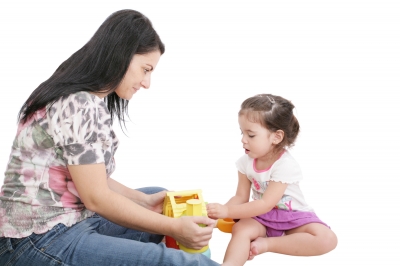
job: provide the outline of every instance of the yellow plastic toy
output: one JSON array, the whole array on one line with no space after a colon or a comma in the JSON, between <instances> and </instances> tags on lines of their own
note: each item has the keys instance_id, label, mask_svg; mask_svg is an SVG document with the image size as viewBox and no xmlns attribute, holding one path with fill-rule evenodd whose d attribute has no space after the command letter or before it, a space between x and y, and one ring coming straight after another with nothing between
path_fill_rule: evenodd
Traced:
<instances>
[{"instance_id":1,"label":"yellow plastic toy","mask_svg":"<svg viewBox=\"0 0 400 266\"><path fill-rule=\"evenodd\" d=\"M176 218L183 216L207 216L206 205L203 199L201 190L187 190L189 191L168 192L165 198L163 208L163 214L169 217ZM166 236L166 246L172 248L180 249L189 253L201 253L210 258L210 250L208 245L199 250L188 248L180 244L174 239L172 237Z\"/></svg>"}]
</instances>

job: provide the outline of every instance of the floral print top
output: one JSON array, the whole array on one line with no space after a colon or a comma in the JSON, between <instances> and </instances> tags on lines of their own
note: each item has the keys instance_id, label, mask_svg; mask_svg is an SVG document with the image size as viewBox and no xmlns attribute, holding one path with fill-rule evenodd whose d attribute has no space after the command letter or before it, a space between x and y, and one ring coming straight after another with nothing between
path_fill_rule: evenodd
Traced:
<instances>
[{"instance_id":1,"label":"floral print top","mask_svg":"<svg viewBox=\"0 0 400 266\"><path fill-rule=\"evenodd\" d=\"M0 237L23 238L33 233L40 234L46 232L59 223L70 226L93 215L92 211L86 209L79 196L68 170L67 165L95 164L104 163L106 167L107 176L111 175L115 168L114 155L118 146L118 140L111 126L111 116L104 101L100 98L87 92L79 92L60 99L53 104L37 112L24 124L19 124L16 136L12 146L10 157L5 174L4 182L0 192Z\"/></svg>"}]
</instances>

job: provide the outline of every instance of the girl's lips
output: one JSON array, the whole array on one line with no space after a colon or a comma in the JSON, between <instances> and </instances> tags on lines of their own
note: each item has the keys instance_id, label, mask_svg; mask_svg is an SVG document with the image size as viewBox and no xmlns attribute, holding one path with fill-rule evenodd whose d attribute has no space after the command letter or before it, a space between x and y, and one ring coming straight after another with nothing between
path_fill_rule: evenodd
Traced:
<instances>
[{"instance_id":1,"label":"girl's lips","mask_svg":"<svg viewBox=\"0 0 400 266\"><path fill-rule=\"evenodd\" d=\"M248 154L249 152L249 150L247 149L245 149L245 153Z\"/></svg>"}]
</instances>

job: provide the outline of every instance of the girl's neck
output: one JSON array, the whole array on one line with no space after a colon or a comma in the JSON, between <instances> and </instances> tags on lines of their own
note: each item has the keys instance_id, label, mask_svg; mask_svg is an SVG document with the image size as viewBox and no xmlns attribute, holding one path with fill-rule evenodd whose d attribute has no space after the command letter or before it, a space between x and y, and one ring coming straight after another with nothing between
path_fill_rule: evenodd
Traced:
<instances>
[{"instance_id":1,"label":"girl's neck","mask_svg":"<svg viewBox=\"0 0 400 266\"><path fill-rule=\"evenodd\" d=\"M262 170L270 168L283 154L285 151L285 149L279 149L281 150L273 151L272 151L264 156L259 158L255 158L255 166L257 170Z\"/></svg>"}]
</instances>

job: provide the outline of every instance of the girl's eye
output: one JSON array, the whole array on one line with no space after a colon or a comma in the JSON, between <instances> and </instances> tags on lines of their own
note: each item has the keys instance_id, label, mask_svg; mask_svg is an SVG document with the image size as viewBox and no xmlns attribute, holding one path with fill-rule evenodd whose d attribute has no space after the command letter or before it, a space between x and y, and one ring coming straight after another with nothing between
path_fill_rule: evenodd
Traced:
<instances>
[{"instance_id":1,"label":"girl's eye","mask_svg":"<svg viewBox=\"0 0 400 266\"><path fill-rule=\"evenodd\" d=\"M256 135L249 135L250 138L252 138Z\"/></svg>"},{"instance_id":2,"label":"girl's eye","mask_svg":"<svg viewBox=\"0 0 400 266\"><path fill-rule=\"evenodd\" d=\"M144 72L145 74L151 70L149 69L144 69Z\"/></svg>"}]
</instances>

